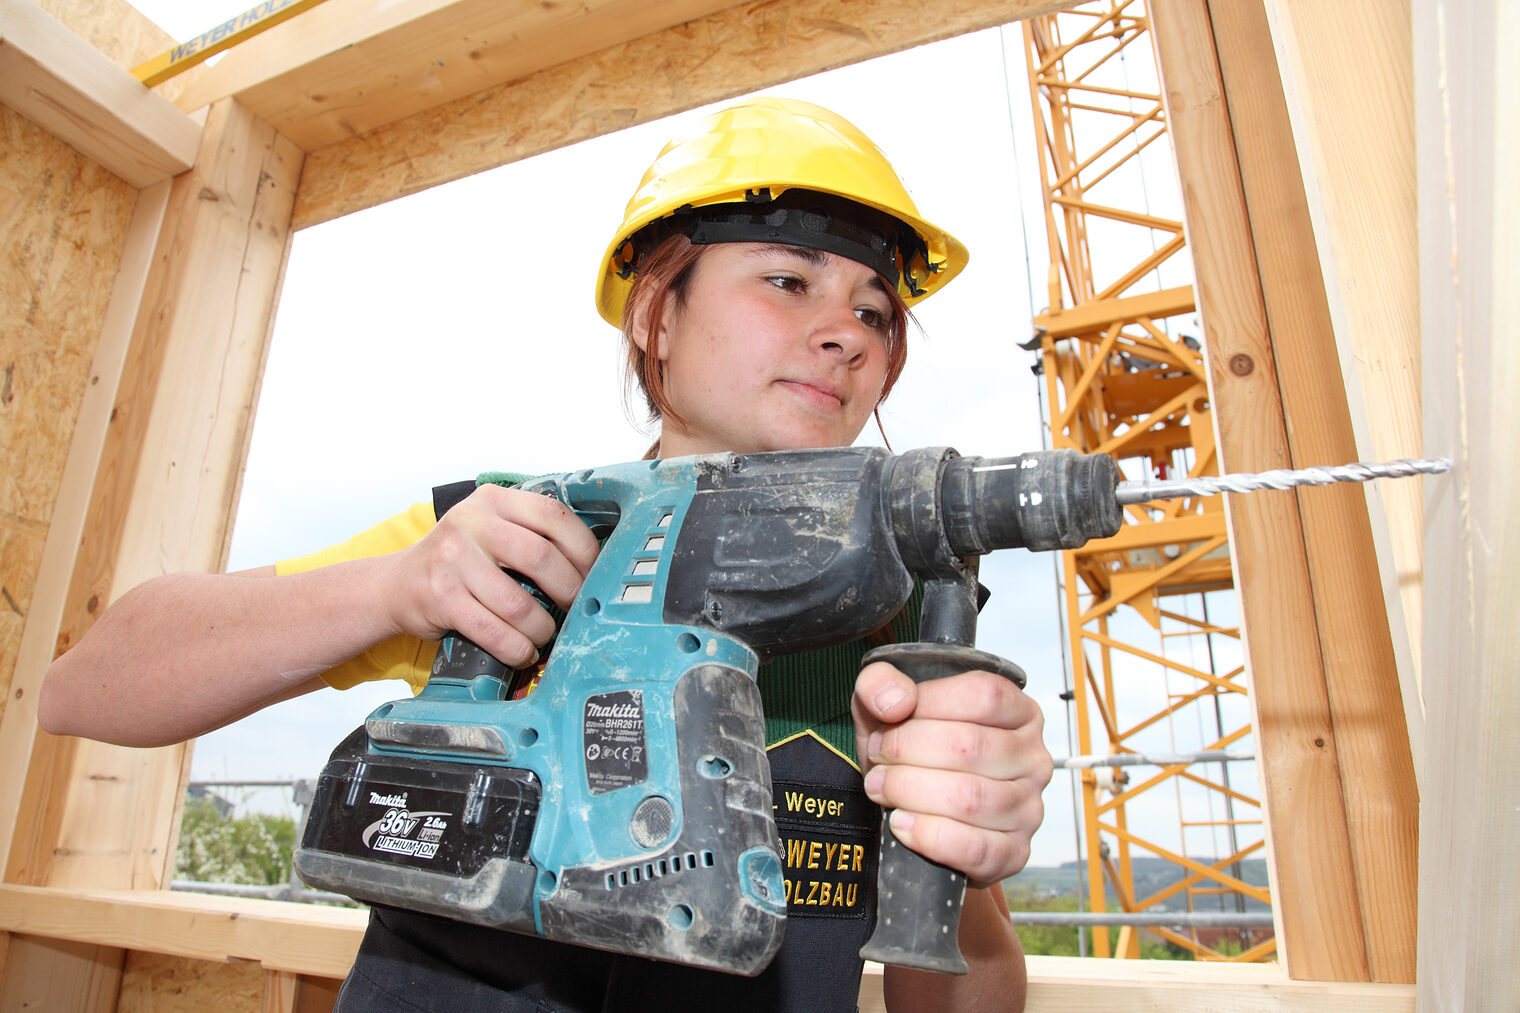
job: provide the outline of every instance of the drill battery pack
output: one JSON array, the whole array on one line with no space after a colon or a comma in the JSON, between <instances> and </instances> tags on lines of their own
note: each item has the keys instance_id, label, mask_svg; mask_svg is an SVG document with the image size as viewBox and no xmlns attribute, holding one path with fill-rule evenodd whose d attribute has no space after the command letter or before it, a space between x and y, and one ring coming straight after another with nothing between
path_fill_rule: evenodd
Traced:
<instances>
[{"instance_id":1,"label":"drill battery pack","mask_svg":"<svg viewBox=\"0 0 1520 1013\"><path fill-rule=\"evenodd\" d=\"M527 854L542 797L539 780L531 771L516 768L370 754L365 729L360 727L336 748L320 777L296 866L306 880L333 884L338 891L355 898L497 927L534 931L533 890L536 874Z\"/></svg>"}]
</instances>

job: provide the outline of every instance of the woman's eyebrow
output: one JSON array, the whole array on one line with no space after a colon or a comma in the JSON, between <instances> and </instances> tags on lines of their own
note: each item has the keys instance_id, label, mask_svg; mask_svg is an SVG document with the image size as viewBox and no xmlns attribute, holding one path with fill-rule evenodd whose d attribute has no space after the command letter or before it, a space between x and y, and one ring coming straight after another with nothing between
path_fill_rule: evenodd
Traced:
<instances>
[{"instance_id":1,"label":"woman's eyebrow","mask_svg":"<svg viewBox=\"0 0 1520 1013\"><path fill-rule=\"evenodd\" d=\"M812 265L820 266L827 262L829 256L826 252L813 248L780 243L758 245L748 252L746 256L757 257L797 257Z\"/></svg>"},{"instance_id":2,"label":"woman's eyebrow","mask_svg":"<svg viewBox=\"0 0 1520 1013\"><path fill-rule=\"evenodd\" d=\"M746 257L761 258L796 257L813 266L823 266L831 256L827 252L813 248L780 243L760 244L745 253ZM890 291L889 284L880 275L874 273L868 283L885 294Z\"/></svg>"}]
</instances>

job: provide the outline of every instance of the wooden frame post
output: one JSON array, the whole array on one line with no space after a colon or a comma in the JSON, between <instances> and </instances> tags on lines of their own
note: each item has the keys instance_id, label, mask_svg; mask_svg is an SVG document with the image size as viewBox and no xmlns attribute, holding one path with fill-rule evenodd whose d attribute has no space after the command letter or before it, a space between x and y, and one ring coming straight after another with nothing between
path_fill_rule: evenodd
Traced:
<instances>
[{"instance_id":1,"label":"wooden frame post","mask_svg":"<svg viewBox=\"0 0 1520 1013\"><path fill-rule=\"evenodd\" d=\"M1252 682L1259 764L1265 792L1281 954L1292 977L1347 981L1413 981L1418 802L1400 691L1363 492L1344 488L1327 497L1314 490L1229 498L1227 509ZM1354 460L1355 446L1298 166L1275 60L1260 44L1269 36L1261 1L1155 0L1153 11L1171 133L1183 178L1186 215L1208 348L1222 470L1247 472Z\"/></svg>"},{"instance_id":2,"label":"wooden frame post","mask_svg":"<svg viewBox=\"0 0 1520 1013\"><path fill-rule=\"evenodd\" d=\"M1382 461L1421 456L1421 418L1418 253L1411 33L1407 3L1375 2L1348 6L1311 0L1266 0L1265 5L1284 85L1286 103L1319 261L1308 268L1319 275L1326 295L1327 333L1333 333L1357 459ZM1381 576L1383 601L1399 674L1416 777L1421 776L1424 718L1420 694L1422 563L1421 482L1375 482L1364 489ZM1293 228L1305 227L1302 214Z\"/></svg>"},{"instance_id":3,"label":"wooden frame post","mask_svg":"<svg viewBox=\"0 0 1520 1013\"><path fill-rule=\"evenodd\" d=\"M1421 1011L1505 1011L1520 1008L1520 968L1513 957L1513 941L1520 936L1520 812L1510 780L1520 699L1520 642L1515 629L1520 606L1520 456L1515 449L1520 423L1520 321L1513 304L1520 285L1520 190L1514 167L1520 155L1520 124L1512 99L1520 90L1520 68L1512 56L1520 45L1520 10L1508 0L1415 0L1413 6L1419 151L1420 307L1423 336L1424 436L1427 451L1452 457L1454 470L1426 484L1424 690L1427 726L1427 760L1421 830L1418 1007Z\"/></svg>"},{"instance_id":4,"label":"wooden frame post","mask_svg":"<svg viewBox=\"0 0 1520 1013\"><path fill-rule=\"evenodd\" d=\"M26 634L33 644L67 646L80 636L104 604L146 578L173 570L216 570L222 565L269 331L288 245L290 216L302 160L300 152L231 99L212 108L195 168L174 180L136 310L117 394L107 417L98 459L71 460L89 502L61 613L38 614ZM174 840L189 746L140 751L36 732L32 742L6 862L6 882L62 887L162 887L172 873ZM121 953L107 948L72 947L63 958L55 945L15 936L11 942L4 997L46 995L79 1009L82 981L89 1001L113 1010ZM31 651L28 660L45 667L53 652ZM17 673L28 686L41 681L38 671ZM60 973L60 958L83 969ZM9 737L33 729L7 725Z\"/></svg>"}]
</instances>

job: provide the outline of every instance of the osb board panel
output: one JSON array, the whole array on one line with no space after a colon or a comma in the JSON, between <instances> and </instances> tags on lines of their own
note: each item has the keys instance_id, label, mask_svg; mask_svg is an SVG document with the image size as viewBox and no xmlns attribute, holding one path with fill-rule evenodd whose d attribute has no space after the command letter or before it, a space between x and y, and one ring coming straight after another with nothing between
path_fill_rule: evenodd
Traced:
<instances>
[{"instance_id":1,"label":"osb board panel","mask_svg":"<svg viewBox=\"0 0 1520 1013\"><path fill-rule=\"evenodd\" d=\"M25 606L35 582L35 573L45 534L45 526L3 513L0 517L0 691L0 720L4 715L7 704L12 697L10 687L25 619ZM0 418L5 410L0 407Z\"/></svg>"},{"instance_id":2,"label":"osb board panel","mask_svg":"<svg viewBox=\"0 0 1520 1013\"><path fill-rule=\"evenodd\" d=\"M118 65L130 69L174 46L178 40L124 0L31 0L41 9L55 18ZM171 101L197 76L198 67L160 85L156 90ZM206 28L213 27L209 14Z\"/></svg>"},{"instance_id":3,"label":"osb board panel","mask_svg":"<svg viewBox=\"0 0 1520 1013\"><path fill-rule=\"evenodd\" d=\"M583 0L575 4L503 3L498 0L413 0L405 5L378 3L373 0L331 0L232 49L179 98L179 106L188 112L231 94L307 152L460 97L713 12L731 4L732 0Z\"/></svg>"},{"instance_id":4,"label":"osb board panel","mask_svg":"<svg viewBox=\"0 0 1520 1013\"><path fill-rule=\"evenodd\" d=\"M134 332L105 443L59 632L59 646L75 643L93 620L96 606L149 577L171 570L214 571L220 564L287 240L285 229L300 167L299 152L233 102L213 107L196 169L176 179ZM168 847L185 749L127 750L81 740L58 754L59 770L33 768L26 789L55 777L45 808L20 812L7 874L14 880L62 885L160 886L167 877Z\"/></svg>"},{"instance_id":5,"label":"osb board panel","mask_svg":"<svg viewBox=\"0 0 1520 1013\"><path fill-rule=\"evenodd\" d=\"M120 66L131 68L173 46L177 40L124 0L31 0L42 10L51 15Z\"/></svg>"},{"instance_id":6,"label":"osb board panel","mask_svg":"<svg viewBox=\"0 0 1520 1013\"><path fill-rule=\"evenodd\" d=\"M256 1013L260 1010L264 983L264 970L260 964L252 962L222 963L133 950L127 955L116 1013L199 1013L209 1010Z\"/></svg>"},{"instance_id":7,"label":"osb board panel","mask_svg":"<svg viewBox=\"0 0 1520 1013\"><path fill-rule=\"evenodd\" d=\"M136 197L136 191L7 107L0 106L0 462L0 632L0 684L9 689L22 629L74 425Z\"/></svg>"},{"instance_id":8,"label":"osb board panel","mask_svg":"<svg viewBox=\"0 0 1520 1013\"><path fill-rule=\"evenodd\" d=\"M738 6L628 42L450 102L308 154L292 225L299 229L548 150L818 72L1065 7L1051 0L943 0L928 18L922 5L899 0L770 0ZM934 115L932 101L916 114Z\"/></svg>"}]
</instances>

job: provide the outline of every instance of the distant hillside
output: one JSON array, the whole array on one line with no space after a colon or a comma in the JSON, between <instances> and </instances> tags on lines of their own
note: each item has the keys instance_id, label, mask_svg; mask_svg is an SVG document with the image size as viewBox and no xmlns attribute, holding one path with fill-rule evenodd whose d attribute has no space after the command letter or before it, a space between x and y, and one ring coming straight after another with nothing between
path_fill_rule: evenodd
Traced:
<instances>
[{"instance_id":1,"label":"distant hillside","mask_svg":"<svg viewBox=\"0 0 1520 1013\"><path fill-rule=\"evenodd\" d=\"M1038 899L1047 899L1069 896L1075 897L1082 893L1086 875L1085 867L1072 860L1057 867L1029 867L1005 884L1011 900L1017 895ZM1152 856L1132 859L1135 891L1138 899L1146 898L1179 881L1185 876L1176 864ZM1252 886L1266 886L1268 881L1266 863L1261 858L1241 862L1241 877ZM1234 897L1215 895L1194 895L1193 910L1207 910L1234 909ZM1155 907L1156 910L1187 910L1185 893L1179 892ZM1248 911L1270 911L1270 906L1248 897L1244 908ZM1110 910L1117 908L1117 898L1110 889L1108 896ZM1208 864L1213 860L1198 858L1199 863Z\"/></svg>"}]
</instances>

